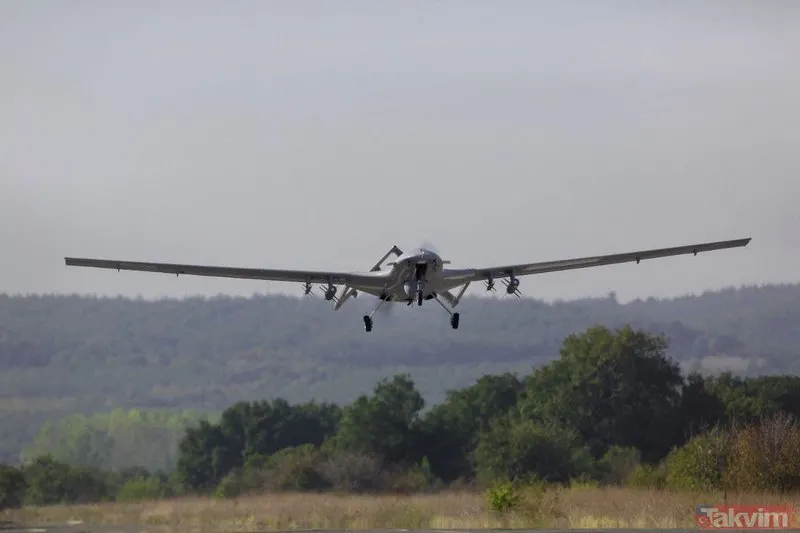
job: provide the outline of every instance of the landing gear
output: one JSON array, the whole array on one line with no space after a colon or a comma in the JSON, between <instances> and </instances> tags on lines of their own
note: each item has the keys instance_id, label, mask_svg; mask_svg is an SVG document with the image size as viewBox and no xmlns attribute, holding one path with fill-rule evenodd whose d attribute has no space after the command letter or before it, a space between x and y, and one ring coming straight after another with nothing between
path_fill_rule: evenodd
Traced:
<instances>
[{"instance_id":1,"label":"landing gear","mask_svg":"<svg viewBox=\"0 0 800 533\"><path fill-rule=\"evenodd\" d=\"M383 299L382 297L379 301L375 307L369 315L364 315L363 318L366 333L367 332L371 332L373 327L373 321L372 317L380 308L384 303L390 302L390 298Z\"/></svg>"},{"instance_id":2,"label":"landing gear","mask_svg":"<svg viewBox=\"0 0 800 533\"><path fill-rule=\"evenodd\" d=\"M422 306L424 298L424 289L426 281L426 275L428 266L428 262L424 262L416 264L414 278L416 280L417 288L417 300L418 306Z\"/></svg>"},{"instance_id":3,"label":"landing gear","mask_svg":"<svg viewBox=\"0 0 800 533\"><path fill-rule=\"evenodd\" d=\"M459 321L459 317L460 317L459 313L454 313L451 317L450 322L452 329L458 329Z\"/></svg>"},{"instance_id":4,"label":"landing gear","mask_svg":"<svg viewBox=\"0 0 800 533\"><path fill-rule=\"evenodd\" d=\"M438 296L434 297L437 302L441 305L450 316L450 322L452 329L458 329L460 316L459 313L454 313L441 301Z\"/></svg>"}]
</instances>

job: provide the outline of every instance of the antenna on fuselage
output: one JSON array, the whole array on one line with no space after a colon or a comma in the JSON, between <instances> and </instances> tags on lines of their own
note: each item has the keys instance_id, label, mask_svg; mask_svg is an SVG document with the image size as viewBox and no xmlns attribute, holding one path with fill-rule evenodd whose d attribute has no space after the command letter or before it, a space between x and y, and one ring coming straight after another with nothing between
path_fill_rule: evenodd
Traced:
<instances>
[{"instance_id":1,"label":"antenna on fuselage","mask_svg":"<svg viewBox=\"0 0 800 533\"><path fill-rule=\"evenodd\" d=\"M340 309L347 300L351 297L355 298L358 294L357 290L349 286L345 286L343 293L335 303L334 310ZM380 271L385 261L393 254L397 255L398 257L402 255L402 250L395 245L370 269L370 272Z\"/></svg>"},{"instance_id":2,"label":"antenna on fuselage","mask_svg":"<svg viewBox=\"0 0 800 533\"><path fill-rule=\"evenodd\" d=\"M384 262L388 259L390 255L394 254L398 256L398 257L402 255L402 250L395 245L369 270L373 272L380 270Z\"/></svg>"}]
</instances>

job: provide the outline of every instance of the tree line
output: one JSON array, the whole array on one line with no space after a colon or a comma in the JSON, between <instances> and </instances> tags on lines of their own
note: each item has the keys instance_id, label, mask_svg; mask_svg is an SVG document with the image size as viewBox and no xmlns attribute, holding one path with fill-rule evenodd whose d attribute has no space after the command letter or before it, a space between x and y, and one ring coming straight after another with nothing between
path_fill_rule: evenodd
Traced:
<instances>
[{"instance_id":1,"label":"tree line","mask_svg":"<svg viewBox=\"0 0 800 533\"><path fill-rule=\"evenodd\" d=\"M187 428L201 420L217 420L219 413L212 415L191 411L148 410L115 408L107 412L96 413L89 416L79 413L74 413L54 422L45 422L31 442L23 448L21 455L22 461L48 455L57 460L77 466L119 471L140 466L155 471L172 472L177 461L178 445Z\"/></svg>"},{"instance_id":2,"label":"tree line","mask_svg":"<svg viewBox=\"0 0 800 533\"><path fill-rule=\"evenodd\" d=\"M30 444L45 421L54 424L71 414L91 415L111 408L211 412L215 415L236 402L281 397L294 404L315 399L348 405L382 378L407 371L430 405L443 402L447 390L466 387L485 374L522 373L553 360L566 336L599 323L614 329L629 324L635 328L666 335L670 340L669 352L686 370L713 371L728 369L742 375L799 374L800 318L800 284L733 288L682 297L618 302L614 295L548 303L534 298L508 301L503 297L467 296L459 306L470 327L451 331L446 313L434 305L407 312L397 308L367 337L359 325L373 303L356 298L336 314L322 298L255 295L250 298L225 297L148 300L70 295L0 295L0 462L18 463L22 448ZM103 468L123 468L126 452L109 451L121 460L108 460ZM160 468L167 459L152 457L151 469ZM179 437L183 428L170 426ZM122 435L115 441L123 447Z\"/></svg>"},{"instance_id":3,"label":"tree line","mask_svg":"<svg viewBox=\"0 0 800 533\"><path fill-rule=\"evenodd\" d=\"M660 487L679 489L790 490L800 488L800 378L786 375L744 378L725 373L718 375L682 374L677 363L667 355L667 338L628 326L616 329L595 326L564 338L558 358L524 376L508 373L481 376L472 386L448 391L445 401L428 409L413 380L404 373L380 380L371 392L344 406L323 402L290 403L283 399L234 403L216 421L202 420L186 429L179 443L175 471L152 473L135 467L113 471L63 463L48 456L33 457L19 468L5 466L0 472L0 501L4 506L112 499L124 500L194 494L230 497L249 492L282 490L417 491L453 487L485 487L500 483L587 483Z\"/></svg>"}]
</instances>

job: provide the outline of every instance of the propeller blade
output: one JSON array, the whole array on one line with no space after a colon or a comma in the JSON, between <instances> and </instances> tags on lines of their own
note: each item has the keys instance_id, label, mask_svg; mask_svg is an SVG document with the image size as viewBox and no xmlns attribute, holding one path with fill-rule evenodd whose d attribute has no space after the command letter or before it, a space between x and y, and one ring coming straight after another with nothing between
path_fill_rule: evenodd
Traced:
<instances>
[{"instance_id":1,"label":"propeller blade","mask_svg":"<svg viewBox=\"0 0 800 533\"><path fill-rule=\"evenodd\" d=\"M431 241L427 240L425 240L420 246L420 248L426 249L431 251L437 254L437 255L441 255L441 253L437 246L434 245Z\"/></svg>"}]
</instances>

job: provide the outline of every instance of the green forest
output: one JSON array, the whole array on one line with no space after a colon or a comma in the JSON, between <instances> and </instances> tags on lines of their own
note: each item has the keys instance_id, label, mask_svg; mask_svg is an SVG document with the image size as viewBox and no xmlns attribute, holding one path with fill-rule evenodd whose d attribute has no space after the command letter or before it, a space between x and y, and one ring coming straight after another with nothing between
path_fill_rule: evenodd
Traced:
<instances>
[{"instance_id":1,"label":"green forest","mask_svg":"<svg viewBox=\"0 0 800 533\"><path fill-rule=\"evenodd\" d=\"M534 299L466 297L460 306L462 328L451 331L446 314L434 304L415 309L397 305L376 316L374 332L365 334L360 316L373 305L368 299L354 300L337 313L322 298L269 296L145 300L78 296L0 295L0 461L19 465L22 450L40 451L69 428L88 424L96 432L111 433L116 450L103 460L110 466L174 467L177 447L161 446L162 442L176 443L188 423L201 417L214 417L234 402L281 398L294 403L312 401L348 404L382 378L400 374L410 374L429 407L444 401L447 390L466 387L482 376L509 372L523 374L556 358L564 337L599 323L611 328L628 325L669 338L667 352L685 371L716 372L727 369L738 375L797 374L800 369L800 284L734 288L677 298L637 300L622 305L611 293L607 297L548 303ZM154 443L150 451L125 442L126 424L153 432L141 441ZM141 413L121 423L131 408ZM146 414L148 422L133 420Z\"/></svg>"},{"instance_id":2,"label":"green forest","mask_svg":"<svg viewBox=\"0 0 800 533\"><path fill-rule=\"evenodd\" d=\"M408 373L380 379L370 391L346 405L313 401L291 403L283 399L235 402L214 419L191 422L179 437L174 470L113 466L111 434L89 420L60 430L71 433L60 458L50 453L33 453L20 467L0 466L0 507L70 502L127 501L184 495L209 495L220 498L267 491L408 492L458 487L492 489L498 506L518 484L596 484L698 490L719 489L784 492L800 488L800 376L737 377L725 372L714 376L682 372L677 362L667 354L668 338L628 326L612 329L598 325L564 337L555 359L522 376L511 373L484 375L468 386L448 391L443 401L426 409L426 402ZM136 411L116 411L105 421L129 447L158 435L156 427L170 427L186 422L179 416L150 415Z\"/></svg>"}]
</instances>

